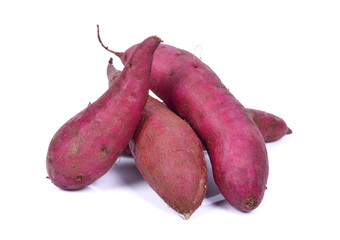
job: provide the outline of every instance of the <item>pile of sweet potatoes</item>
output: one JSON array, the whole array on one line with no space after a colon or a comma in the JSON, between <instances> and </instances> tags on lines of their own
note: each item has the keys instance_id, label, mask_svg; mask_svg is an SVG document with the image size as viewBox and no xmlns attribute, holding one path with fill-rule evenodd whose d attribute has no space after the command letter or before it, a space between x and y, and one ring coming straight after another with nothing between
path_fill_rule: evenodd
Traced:
<instances>
[{"instance_id":1,"label":"pile of sweet potatoes","mask_svg":"<svg viewBox=\"0 0 340 240\"><path fill-rule=\"evenodd\" d=\"M246 213L258 207L263 198L268 177L268 158L265 142L275 141L292 132L287 126L284 120L272 114L252 109L247 109L232 95L212 69L195 56L187 51L162 43L160 38L152 36L122 52L111 51L101 43L98 30L99 40L103 47L118 56L124 65L124 70L118 71L112 64L111 58L107 67L109 89L93 103L65 123L54 135L49 146L46 161L48 176L55 185L63 189L79 189L88 186L106 173L114 164L120 154L131 154L141 174L151 187L168 205L187 219L201 205L207 190L207 167L203 152L205 148L210 157L214 179L221 193L232 206ZM162 103L148 94L150 90L158 96Z\"/></svg>"}]
</instances>

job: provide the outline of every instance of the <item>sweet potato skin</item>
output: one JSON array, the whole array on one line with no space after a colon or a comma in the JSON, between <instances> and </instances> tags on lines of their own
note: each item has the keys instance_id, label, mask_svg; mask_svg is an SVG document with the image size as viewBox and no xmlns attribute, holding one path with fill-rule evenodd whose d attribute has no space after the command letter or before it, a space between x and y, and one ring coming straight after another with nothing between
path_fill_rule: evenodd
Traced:
<instances>
[{"instance_id":1,"label":"sweet potato skin","mask_svg":"<svg viewBox=\"0 0 340 240\"><path fill-rule=\"evenodd\" d=\"M284 136L292 133L292 131L287 125L285 121L281 118L273 114L260 110L246 108L246 110L260 131L266 143L276 141L283 137ZM123 150L122 154L124 155L131 156L132 154L128 146Z\"/></svg>"},{"instance_id":2,"label":"sweet potato skin","mask_svg":"<svg viewBox=\"0 0 340 240\"><path fill-rule=\"evenodd\" d=\"M51 141L48 150L46 162L46 166L49 177L54 184L63 189L79 189L87 186L92 183L107 172L113 165L119 155L128 143L141 117L142 111L146 103L150 84L150 76L153 54L160 42L159 37L149 37L140 44L131 55L122 73L114 86L110 88L96 101L68 121L56 132Z\"/></svg>"},{"instance_id":3,"label":"sweet potato skin","mask_svg":"<svg viewBox=\"0 0 340 240\"><path fill-rule=\"evenodd\" d=\"M212 164L214 179L222 194L232 206L242 211L250 211L256 208L262 200L265 192L269 169L267 153L263 137L244 107L229 91L222 83L218 77L211 69L192 54L184 50L162 43L155 52L151 75L151 90L166 103L168 107L190 123L206 147ZM134 46L119 56L124 64Z\"/></svg>"},{"instance_id":4,"label":"sweet potato skin","mask_svg":"<svg viewBox=\"0 0 340 240\"><path fill-rule=\"evenodd\" d=\"M130 148L138 169L143 177L148 183L169 206L185 216L186 220L200 206L205 196L207 185L207 169L201 142L190 126L172 112L163 104L157 100L149 96L148 100L143 112L141 121L138 125L135 133L129 144Z\"/></svg>"},{"instance_id":5,"label":"sweet potato skin","mask_svg":"<svg viewBox=\"0 0 340 240\"><path fill-rule=\"evenodd\" d=\"M287 134L291 134L292 130L288 127L285 121L281 118L273 114L264 111L247 108L247 111L252 119L259 129L266 143L267 142L271 142L276 141L281 138Z\"/></svg>"},{"instance_id":6,"label":"sweet potato skin","mask_svg":"<svg viewBox=\"0 0 340 240\"><path fill-rule=\"evenodd\" d=\"M187 123L157 100L149 96L140 121L133 136L130 141L128 150L131 150L138 169L143 177L157 194L172 208L176 211L184 215L187 220L191 215L201 204L204 199L207 188L207 168L202 146L201 142L189 124ZM110 59L107 71L110 86L114 85L117 77L119 76L119 71L115 69Z\"/></svg>"}]
</instances>

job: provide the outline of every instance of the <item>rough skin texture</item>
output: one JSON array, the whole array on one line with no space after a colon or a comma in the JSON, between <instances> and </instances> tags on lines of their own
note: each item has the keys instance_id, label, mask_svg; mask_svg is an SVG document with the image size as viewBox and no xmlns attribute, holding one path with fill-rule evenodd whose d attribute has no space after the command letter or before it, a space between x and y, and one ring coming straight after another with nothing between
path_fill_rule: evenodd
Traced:
<instances>
[{"instance_id":1,"label":"rough skin texture","mask_svg":"<svg viewBox=\"0 0 340 240\"><path fill-rule=\"evenodd\" d=\"M283 119L270 113L268 113L264 111L252 109L247 108L247 111L252 119L259 129L266 143L267 142L272 142L277 140L281 138L287 134L291 134L293 132L292 131L287 125Z\"/></svg>"},{"instance_id":2,"label":"rough skin texture","mask_svg":"<svg viewBox=\"0 0 340 240\"><path fill-rule=\"evenodd\" d=\"M201 204L205 196L207 185L207 169L201 142L190 126L183 120L178 117L163 104L149 96L146 106L143 112L141 121L138 125L135 133L129 144L131 150L136 163L137 167L145 180L170 207L182 214L187 220L191 215Z\"/></svg>"},{"instance_id":3,"label":"rough skin texture","mask_svg":"<svg viewBox=\"0 0 340 240\"><path fill-rule=\"evenodd\" d=\"M106 91L99 99L65 123L54 135L49 145L46 162L47 171L50 179L57 186L64 189L79 189L87 186L92 183L106 173L113 165L119 155L128 143L141 117L142 111L146 103L150 84L150 75L154 51L160 43L159 37L149 37L140 44L133 52L129 58L122 73L114 86Z\"/></svg>"},{"instance_id":4,"label":"rough skin texture","mask_svg":"<svg viewBox=\"0 0 340 240\"><path fill-rule=\"evenodd\" d=\"M190 123L206 147L211 160L214 178L219 190L231 205L240 210L247 212L256 208L262 201L266 187L269 169L267 153L264 140L260 132L240 102L234 97L210 68L192 54L186 51L169 45L161 44L155 52L151 75L151 90L166 103L168 107ZM136 45L122 53L115 54L125 63Z\"/></svg>"},{"instance_id":5,"label":"rough skin texture","mask_svg":"<svg viewBox=\"0 0 340 240\"><path fill-rule=\"evenodd\" d=\"M191 215L201 204L205 196L207 188L207 167L203 152L203 148L201 142L191 127L183 120L170 110L163 104L157 100L149 96L142 114L142 117L131 140L129 145L138 169L143 177L155 191L171 208L184 215L187 220ZM109 85L114 85L119 72L115 69L110 60L107 70L109 81Z\"/></svg>"}]
</instances>

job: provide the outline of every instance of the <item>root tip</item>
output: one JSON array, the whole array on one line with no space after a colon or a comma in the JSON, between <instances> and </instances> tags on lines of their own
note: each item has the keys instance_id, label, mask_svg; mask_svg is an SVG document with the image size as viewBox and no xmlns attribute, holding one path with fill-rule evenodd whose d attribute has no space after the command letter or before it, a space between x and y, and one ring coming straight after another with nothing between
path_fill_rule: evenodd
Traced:
<instances>
[{"instance_id":1,"label":"root tip","mask_svg":"<svg viewBox=\"0 0 340 240\"><path fill-rule=\"evenodd\" d=\"M245 200L243 205L246 211L250 211L254 209L258 206L259 203L258 203L257 199L253 198L254 197L250 197Z\"/></svg>"},{"instance_id":2,"label":"root tip","mask_svg":"<svg viewBox=\"0 0 340 240\"><path fill-rule=\"evenodd\" d=\"M187 212L183 214L185 219L186 220L187 220L191 217L192 213L190 210L189 212Z\"/></svg>"},{"instance_id":3,"label":"root tip","mask_svg":"<svg viewBox=\"0 0 340 240\"><path fill-rule=\"evenodd\" d=\"M294 132L289 128L288 127L287 134L290 134Z\"/></svg>"},{"instance_id":4,"label":"root tip","mask_svg":"<svg viewBox=\"0 0 340 240\"><path fill-rule=\"evenodd\" d=\"M155 35L153 36L152 36L155 40L159 42L163 42L163 40L159 37Z\"/></svg>"},{"instance_id":5,"label":"root tip","mask_svg":"<svg viewBox=\"0 0 340 240\"><path fill-rule=\"evenodd\" d=\"M99 25L97 25L97 37L99 42L103 48L119 57L120 59L123 54L122 52L118 52L111 50L106 46L104 45L101 39L99 31Z\"/></svg>"}]
</instances>

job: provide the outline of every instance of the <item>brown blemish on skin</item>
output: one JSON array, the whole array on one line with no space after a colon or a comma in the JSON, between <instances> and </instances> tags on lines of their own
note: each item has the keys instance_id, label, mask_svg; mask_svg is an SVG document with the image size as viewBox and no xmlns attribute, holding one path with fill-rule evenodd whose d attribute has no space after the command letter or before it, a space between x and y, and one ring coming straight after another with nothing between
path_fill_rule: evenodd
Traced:
<instances>
[{"instance_id":1,"label":"brown blemish on skin","mask_svg":"<svg viewBox=\"0 0 340 240\"><path fill-rule=\"evenodd\" d=\"M101 153L101 157L104 158L108 156L110 151L109 150L107 146L108 145L102 145L100 148Z\"/></svg>"},{"instance_id":2,"label":"brown blemish on skin","mask_svg":"<svg viewBox=\"0 0 340 240\"><path fill-rule=\"evenodd\" d=\"M47 160L50 164L51 163L53 162L53 158L49 155L47 156Z\"/></svg>"},{"instance_id":3,"label":"brown blemish on skin","mask_svg":"<svg viewBox=\"0 0 340 240\"><path fill-rule=\"evenodd\" d=\"M51 179L54 179L55 175L55 171L54 168L50 167L48 170L48 174Z\"/></svg>"},{"instance_id":4,"label":"brown blemish on skin","mask_svg":"<svg viewBox=\"0 0 340 240\"><path fill-rule=\"evenodd\" d=\"M76 182L77 180L77 182L82 180L83 178L83 177L79 175L79 177L78 175L75 179Z\"/></svg>"},{"instance_id":5,"label":"brown blemish on skin","mask_svg":"<svg viewBox=\"0 0 340 240\"><path fill-rule=\"evenodd\" d=\"M198 67L195 63L193 66L194 68L198 68Z\"/></svg>"},{"instance_id":6,"label":"brown blemish on skin","mask_svg":"<svg viewBox=\"0 0 340 240\"><path fill-rule=\"evenodd\" d=\"M272 121L272 125L275 126L276 126L276 119L273 119Z\"/></svg>"},{"instance_id":7,"label":"brown blemish on skin","mask_svg":"<svg viewBox=\"0 0 340 240\"><path fill-rule=\"evenodd\" d=\"M258 205L258 201L252 197L250 197L245 200L243 206L244 204L245 209L250 211L251 210L255 209Z\"/></svg>"},{"instance_id":8,"label":"brown blemish on skin","mask_svg":"<svg viewBox=\"0 0 340 240\"><path fill-rule=\"evenodd\" d=\"M77 154L80 150L78 144L77 144L73 142L72 142L70 147L71 149L71 153L73 154Z\"/></svg>"},{"instance_id":9,"label":"brown blemish on skin","mask_svg":"<svg viewBox=\"0 0 340 240\"><path fill-rule=\"evenodd\" d=\"M79 136L78 135L78 131L74 130L75 129L70 129L70 135L71 135L75 137Z\"/></svg>"},{"instance_id":10,"label":"brown blemish on skin","mask_svg":"<svg viewBox=\"0 0 340 240\"><path fill-rule=\"evenodd\" d=\"M99 108L101 108L105 105L101 102L98 102L97 107Z\"/></svg>"},{"instance_id":11,"label":"brown blemish on skin","mask_svg":"<svg viewBox=\"0 0 340 240\"><path fill-rule=\"evenodd\" d=\"M63 142L62 141L60 136L56 136L56 135L52 138L51 142L59 143Z\"/></svg>"},{"instance_id":12,"label":"brown blemish on skin","mask_svg":"<svg viewBox=\"0 0 340 240\"><path fill-rule=\"evenodd\" d=\"M101 151L106 151L107 147L106 145L103 145L100 147Z\"/></svg>"}]
</instances>

